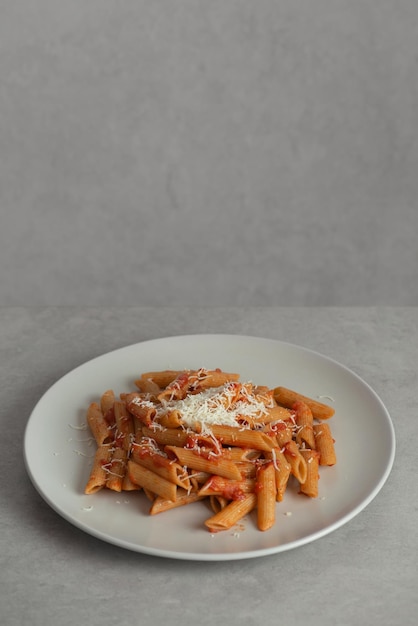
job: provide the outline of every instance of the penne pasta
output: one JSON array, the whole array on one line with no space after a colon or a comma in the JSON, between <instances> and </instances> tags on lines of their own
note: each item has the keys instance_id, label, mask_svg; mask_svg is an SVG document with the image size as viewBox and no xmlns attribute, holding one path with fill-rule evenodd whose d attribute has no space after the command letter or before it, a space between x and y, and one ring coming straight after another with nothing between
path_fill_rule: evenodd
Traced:
<instances>
[{"instance_id":1,"label":"penne pasta","mask_svg":"<svg viewBox=\"0 0 418 626\"><path fill-rule=\"evenodd\" d=\"M199 495L195 492L190 493L182 489L178 489L176 495L176 499L175 501L165 498L161 496L157 496L153 501L149 512L151 516L176 508L194 503L203 499L203 497Z\"/></svg>"},{"instance_id":2,"label":"penne pasta","mask_svg":"<svg viewBox=\"0 0 418 626\"><path fill-rule=\"evenodd\" d=\"M283 499L291 472L291 466L280 448L273 448L266 458L272 459L275 470L276 492L276 501L280 503Z\"/></svg>"},{"instance_id":3,"label":"penne pasta","mask_svg":"<svg viewBox=\"0 0 418 626\"><path fill-rule=\"evenodd\" d=\"M157 413L155 405L145 396L138 393L134 393L132 394L128 394L125 399L127 409L131 415L138 419L143 424L146 426L150 426Z\"/></svg>"},{"instance_id":4,"label":"penne pasta","mask_svg":"<svg viewBox=\"0 0 418 626\"><path fill-rule=\"evenodd\" d=\"M259 466L257 470L255 489L257 500L257 523L259 530L266 531L274 525L275 521L276 490L275 473L273 461L269 461Z\"/></svg>"},{"instance_id":5,"label":"penne pasta","mask_svg":"<svg viewBox=\"0 0 418 626\"><path fill-rule=\"evenodd\" d=\"M167 446L166 449L174 455L178 460L180 464L185 465L191 469L232 479L233 480L239 480L241 477L239 470L234 462L221 456L215 457L216 456L208 457L204 456L193 450L174 446Z\"/></svg>"},{"instance_id":6,"label":"penne pasta","mask_svg":"<svg viewBox=\"0 0 418 626\"><path fill-rule=\"evenodd\" d=\"M297 427L295 435L295 440L300 447L305 446L312 449L315 449L315 439L313 429L313 415L310 407L304 401L297 401L293 406L295 413L294 421Z\"/></svg>"},{"instance_id":7,"label":"penne pasta","mask_svg":"<svg viewBox=\"0 0 418 626\"><path fill-rule=\"evenodd\" d=\"M243 479L244 478L253 478L255 477L257 465L256 464L256 459L249 461L236 461L236 465ZM266 452L263 458L264 458L269 454Z\"/></svg>"},{"instance_id":8,"label":"penne pasta","mask_svg":"<svg viewBox=\"0 0 418 626\"><path fill-rule=\"evenodd\" d=\"M319 453L319 464L331 466L336 464L337 460L335 450L334 441L331 434L329 424L325 423L321 423L313 426L314 435L317 449Z\"/></svg>"},{"instance_id":9,"label":"penne pasta","mask_svg":"<svg viewBox=\"0 0 418 626\"><path fill-rule=\"evenodd\" d=\"M251 420L252 424L262 423L267 424L281 420L286 421L291 420L291 413L287 408L277 405L274 406L268 406L262 414L260 414Z\"/></svg>"},{"instance_id":10,"label":"penne pasta","mask_svg":"<svg viewBox=\"0 0 418 626\"><path fill-rule=\"evenodd\" d=\"M158 451L155 447L151 447L146 443L139 444L133 443L132 448L131 459L138 464L151 470L160 476L180 487L186 490L190 490L191 486L189 476L187 472L183 466L173 460L170 460L165 453Z\"/></svg>"},{"instance_id":11,"label":"penne pasta","mask_svg":"<svg viewBox=\"0 0 418 626\"><path fill-rule=\"evenodd\" d=\"M148 394L154 399L156 398L161 391L161 389L158 384L151 379L142 378L135 381L135 383L141 393Z\"/></svg>"},{"instance_id":12,"label":"penne pasta","mask_svg":"<svg viewBox=\"0 0 418 626\"><path fill-rule=\"evenodd\" d=\"M230 502L219 511L205 521L204 523L211 533L227 530L231 528L246 515L254 509L256 505L256 496L253 492L246 495L243 499Z\"/></svg>"},{"instance_id":13,"label":"penne pasta","mask_svg":"<svg viewBox=\"0 0 418 626\"><path fill-rule=\"evenodd\" d=\"M210 474L206 472L195 471L189 470L193 472L189 474L190 483L191 487L191 491L195 491L197 492L206 481L210 478L211 474Z\"/></svg>"},{"instance_id":14,"label":"penne pasta","mask_svg":"<svg viewBox=\"0 0 418 626\"><path fill-rule=\"evenodd\" d=\"M95 493L107 485L106 484L108 474L107 469L111 453L109 445L102 445L97 448L89 478L85 487L84 494L91 494Z\"/></svg>"},{"instance_id":15,"label":"penne pasta","mask_svg":"<svg viewBox=\"0 0 418 626\"><path fill-rule=\"evenodd\" d=\"M127 471L125 471L125 474L122 481L122 491L128 491L126 492L133 491L140 491L143 489L139 486L132 482Z\"/></svg>"},{"instance_id":16,"label":"penne pasta","mask_svg":"<svg viewBox=\"0 0 418 626\"><path fill-rule=\"evenodd\" d=\"M211 495L210 497L209 495L209 503L210 507L214 513L218 513L219 512L224 508L226 507L229 502L229 500L222 496Z\"/></svg>"},{"instance_id":17,"label":"penne pasta","mask_svg":"<svg viewBox=\"0 0 418 626\"><path fill-rule=\"evenodd\" d=\"M300 485L300 493L304 494L312 498L316 498L318 495L318 485L319 475L318 471L319 461L319 453L315 450L302 449L301 453L306 463L307 471L305 480Z\"/></svg>"},{"instance_id":18,"label":"penne pasta","mask_svg":"<svg viewBox=\"0 0 418 626\"><path fill-rule=\"evenodd\" d=\"M127 451L123 448L119 447L114 449L108 464L106 486L108 489L119 492L122 491L124 477L126 473Z\"/></svg>"},{"instance_id":19,"label":"penne pasta","mask_svg":"<svg viewBox=\"0 0 418 626\"><path fill-rule=\"evenodd\" d=\"M335 446L328 420L335 411L330 407L284 387L271 388L249 382L239 382L239 374L213 369L195 369L151 371L145 373L134 381L137 390L120 393L117 400L113 390L109 389L87 407L86 420L97 447L83 493L92 495L103 489L118 492L141 492L137 495L150 501L149 515L155 515L199 501L205 501L213 513L203 524L210 533L229 530L254 509L253 520L260 531L266 532L276 524L276 505L284 500L288 491L297 489L301 496L316 498L319 492L319 466L336 464Z\"/></svg>"},{"instance_id":20,"label":"penne pasta","mask_svg":"<svg viewBox=\"0 0 418 626\"><path fill-rule=\"evenodd\" d=\"M335 410L330 406L303 395L297 392L284 387L276 387L273 391L273 396L278 404L291 409L296 401L301 401L307 404L310 408L315 419L328 419L335 414Z\"/></svg>"},{"instance_id":21,"label":"penne pasta","mask_svg":"<svg viewBox=\"0 0 418 626\"><path fill-rule=\"evenodd\" d=\"M169 411L163 415L161 417L158 422L162 427L167 428L178 428L182 426L181 413L177 410L172 410L174 411Z\"/></svg>"},{"instance_id":22,"label":"penne pasta","mask_svg":"<svg viewBox=\"0 0 418 626\"><path fill-rule=\"evenodd\" d=\"M142 381L150 381L159 387L161 390L165 388L177 378L181 373L181 371L165 370L163 371L147 372L142 374L140 378L135 381L136 387L141 388Z\"/></svg>"},{"instance_id":23,"label":"penne pasta","mask_svg":"<svg viewBox=\"0 0 418 626\"><path fill-rule=\"evenodd\" d=\"M294 422L279 420L278 422L274 422L269 424L265 426L264 430L269 436L273 438L274 442L273 447L277 446L282 447L288 442L292 440L294 431Z\"/></svg>"},{"instance_id":24,"label":"penne pasta","mask_svg":"<svg viewBox=\"0 0 418 626\"><path fill-rule=\"evenodd\" d=\"M130 479L133 483L147 490L152 493L163 497L169 500L175 501L176 499L177 488L175 484L160 476L151 470L136 463L130 460L128 462L128 471Z\"/></svg>"},{"instance_id":25,"label":"penne pasta","mask_svg":"<svg viewBox=\"0 0 418 626\"><path fill-rule=\"evenodd\" d=\"M113 390L109 389L103 393L100 399L100 407L103 414L105 416L110 412L114 409L113 408L115 400L115 394Z\"/></svg>"},{"instance_id":26,"label":"penne pasta","mask_svg":"<svg viewBox=\"0 0 418 626\"><path fill-rule=\"evenodd\" d=\"M266 451L271 450L274 445L274 439L266 433L261 431L230 426L218 425L214 425L210 428L213 434L223 445L240 447Z\"/></svg>"},{"instance_id":27,"label":"penne pasta","mask_svg":"<svg viewBox=\"0 0 418 626\"><path fill-rule=\"evenodd\" d=\"M283 449L284 455L286 459L290 466L290 472L295 476L297 480L301 483L305 482L306 478L307 472L306 462L299 449L295 441L292 440L285 444Z\"/></svg>"},{"instance_id":28,"label":"penne pasta","mask_svg":"<svg viewBox=\"0 0 418 626\"><path fill-rule=\"evenodd\" d=\"M227 447L223 448L223 452L224 456L233 460L240 463L249 462L255 461L262 454L260 450L253 449L240 447Z\"/></svg>"},{"instance_id":29,"label":"penne pasta","mask_svg":"<svg viewBox=\"0 0 418 626\"><path fill-rule=\"evenodd\" d=\"M134 426L132 416L128 412L124 403L120 401L116 401L114 404L114 409L117 432L116 435L116 440L120 446L124 448L127 452L129 450L134 433Z\"/></svg>"},{"instance_id":30,"label":"penne pasta","mask_svg":"<svg viewBox=\"0 0 418 626\"><path fill-rule=\"evenodd\" d=\"M140 435L152 438L159 444L163 446L170 445L184 447L190 439L190 433L183 429L161 428L151 428L143 427Z\"/></svg>"},{"instance_id":31,"label":"penne pasta","mask_svg":"<svg viewBox=\"0 0 418 626\"><path fill-rule=\"evenodd\" d=\"M200 489L198 493L202 496L222 496L228 500L241 500L244 494L254 492L255 486L255 479L247 478L239 480L232 480L215 475L211 475L205 483Z\"/></svg>"},{"instance_id":32,"label":"penne pasta","mask_svg":"<svg viewBox=\"0 0 418 626\"><path fill-rule=\"evenodd\" d=\"M106 443L110 443L113 439L114 435L111 427L104 417L102 410L98 403L92 402L87 411L87 422L91 432L98 446Z\"/></svg>"},{"instance_id":33,"label":"penne pasta","mask_svg":"<svg viewBox=\"0 0 418 626\"><path fill-rule=\"evenodd\" d=\"M197 385L199 389L204 389L210 387L219 387L223 385L228 382L234 381L235 382L239 380L239 374L235 373L231 373L223 372L219 369L213 370L203 370L203 369L196 372L198 376L198 383Z\"/></svg>"}]
</instances>

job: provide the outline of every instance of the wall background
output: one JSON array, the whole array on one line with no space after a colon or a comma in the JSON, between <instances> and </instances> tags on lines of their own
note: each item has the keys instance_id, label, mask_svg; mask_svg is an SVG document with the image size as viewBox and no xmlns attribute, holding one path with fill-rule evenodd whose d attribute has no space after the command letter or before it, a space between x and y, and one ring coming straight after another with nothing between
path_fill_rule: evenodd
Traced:
<instances>
[{"instance_id":1,"label":"wall background","mask_svg":"<svg viewBox=\"0 0 418 626\"><path fill-rule=\"evenodd\" d=\"M210 0L122 0L71 0L63 4L52 0L1 0L0 41L0 304L5 305L169 305L418 305L418 3L414 0Z\"/></svg>"}]
</instances>

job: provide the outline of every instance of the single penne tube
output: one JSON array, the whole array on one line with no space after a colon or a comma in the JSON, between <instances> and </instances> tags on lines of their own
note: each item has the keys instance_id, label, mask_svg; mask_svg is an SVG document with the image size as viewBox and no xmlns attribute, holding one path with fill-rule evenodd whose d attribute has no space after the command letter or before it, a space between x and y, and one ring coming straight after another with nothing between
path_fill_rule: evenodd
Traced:
<instances>
[{"instance_id":1,"label":"single penne tube","mask_svg":"<svg viewBox=\"0 0 418 626\"><path fill-rule=\"evenodd\" d=\"M113 450L108 466L106 485L108 489L118 492L121 492L123 487L123 482L126 472L126 466L128 453L125 448L118 447Z\"/></svg>"},{"instance_id":2,"label":"single penne tube","mask_svg":"<svg viewBox=\"0 0 418 626\"><path fill-rule=\"evenodd\" d=\"M187 375L190 382L202 387L215 387L220 386L226 382L239 380L239 374L222 372L221 370L207 370L203 369L197 370L167 370L151 372L147 372L141 375L140 379L136 379L135 383L138 387L141 380L151 380L162 389L167 387L180 377Z\"/></svg>"},{"instance_id":3,"label":"single penne tube","mask_svg":"<svg viewBox=\"0 0 418 626\"><path fill-rule=\"evenodd\" d=\"M334 442L329 425L329 424L321 422L323 423L313 425L314 437L315 435L316 448L319 453L319 465L333 466L337 461Z\"/></svg>"},{"instance_id":4,"label":"single penne tube","mask_svg":"<svg viewBox=\"0 0 418 626\"><path fill-rule=\"evenodd\" d=\"M274 465L272 461L268 461L257 468L255 491L257 499L257 525L260 531L266 531L274 525L275 521L276 493L275 470Z\"/></svg>"},{"instance_id":5,"label":"single penne tube","mask_svg":"<svg viewBox=\"0 0 418 626\"><path fill-rule=\"evenodd\" d=\"M307 468L306 480L300 484L300 493L315 499L318 495L318 485L319 475L318 471L319 461L319 454L317 450L302 449L301 453L305 460Z\"/></svg>"},{"instance_id":6,"label":"single penne tube","mask_svg":"<svg viewBox=\"0 0 418 626\"><path fill-rule=\"evenodd\" d=\"M131 414L132 416L134 432L134 436L133 439L135 440L141 437L142 435L143 428L145 428L145 425L137 418Z\"/></svg>"},{"instance_id":7,"label":"single penne tube","mask_svg":"<svg viewBox=\"0 0 418 626\"><path fill-rule=\"evenodd\" d=\"M227 373L217 370L209 370L201 369L199 370L186 370L179 373L177 377L173 380L158 394L157 398L161 401L165 400L182 399L186 396L188 392L197 393L209 388L220 387L228 382L233 382L239 380L239 374Z\"/></svg>"},{"instance_id":8,"label":"single penne tube","mask_svg":"<svg viewBox=\"0 0 418 626\"><path fill-rule=\"evenodd\" d=\"M161 391L161 389L157 383L150 379L143 378L135 380L135 384L141 393L145 393L150 395L151 397L156 398Z\"/></svg>"},{"instance_id":9,"label":"single penne tube","mask_svg":"<svg viewBox=\"0 0 418 626\"><path fill-rule=\"evenodd\" d=\"M197 387L200 389L220 387L228 382L235 382L239 380L240 375L236 373L230 373L224 372L220 370L199 370L193 373L197 376Z\"/></svg>"},{"instance_id":10,"label":"single penne tube","mask_svg":"<svg viewBox=\"0 0 418 626\"><path fill-rule=\"evenodd\" d=\"M108 473L108 466L111 453L111 448L107 443L98 447L95 454L92 467L90 473L90 475L85 487L84 493L89 495L95 493L107 485L106 484Z\"/></svg>"},{"instance_id":11,"label":"single penne tube","mask_svg":"<svg viewBox=\"0 0 418 626\"><path fill-rule=\"evenodd\" d=\"M275 422L279 420L288 421L291 419L291 414L289 410L282 406L276 405L271 407L267 406L264 411L259 413L259 415L252 419L254 423L259 423L261 422L265 424Z\"/></svg>"},{"instance_id":12,"label":"single penne tube","mask_svg":"<svg viewBox=\"0 0 418 626\"><path fill-rule=\"evenodd\" d=\"M117 432L117 438L121 440L121 445L126 450L130 449L131 440L133 439L134 431L134 424L131 416L127 410L126 406L123 402L119 401L115 401L114 408Z\"/></svg>"},{"instance_id":13,"label":"single penne tube","mask_svg":"<svg viewBox=\"0 0 418 626\"><path fill-rule=\"evenodd\" d=\"M147 446L134 443L132 446L131 459L135 462L151 470L169 481L186 490L189 490L191 486L188 474L184 467L173 460L170 460L164 453L160 453L152 450Z\"/></svg>"},{"instance_id":14,"label":"single penne tube","mask_svg":"<svg viewBox=\"0 0 418 626\"><path fill-rule=\"evenodd\" d=\"M203 522L211 533L215 533L226 530L231 528L246 515L254 509L256 505L256 494L252 493L246 495L240 500L232 501L219 511Z\"/></svg>"},{"instance_id":15,"label":"single penne tube","mask_svg":"<svg viewBox=\"0 0 418 626\"><path fill-rule=\"evenodd\" d=\"M174 446L166 446L166 450L174 454L180 464L186 466L191 469L217 475L236 480L241 480L241 475L237 466L234 462L220 455L211 457L205 456L196 451Z\"/></svg>"},{"instance_id":16,"label":"single penne tube","mask_svg":"<svg viewBox=\"0 0 418 626\"><path fill-rule=\"evenodd\" d=\"M176 497L177 486L173 483L160 476L151 470L130 460L128 462L128 473L131 481L143 488L155 494L174 501Z\"/></svg>"},{"instance_id":17,"label":"single penne tube","mask_svg":"<svg viewBox=\"0 0 418 626\"><path fill-rule=\"evenodd\" d=\"M186 445L190 437L190 433L182 429L175 429L158 427L156 422L152 428L147 427L143 427L141 433L142 436L153 438L159 445L163 446L170 445L182 447Z\"/></svg>"},{"instance_id":18,"label":"single penne tube","mask_svg":"<svg viewBox=\"0 0 418 626\"><path fill-rule=\"evenodd\" d=\"M203 499L197 492L189 492L180 488L177 489L176 500L174 501L168 499L161 496L157 496L153 501L149 512L151 516L176 508L194 503Z\"/></svg>"},{"instance_id":19,"label":"single penne tube","mask_svg":"<svg viewBox=\"0 0 418 626\"><path fill-rule=\"evenodd\" d=\"M99 404L94 402L89 405L86 417L89 428L96 442L97 446L101 446L103 444L108 443L113 440L114 435L113 430L106 420Z\"/></svg>"},{"instance_id":20,"label":"single penne tube","mask_svg":"<svg viewBox=\"0 0 418 626\"><path fill-rule=\"evenodd\" d=\"M286 459L291 467L291 474L293 474L300 483L304 483L306 479L307 471L306 462L299 449L295 441L291 441L287 442L283 448L283 452Z\"/></svg>"},{"instance_id":21,"label":"single penne tube","mask_svg":"<svg viewBox=\"0 0 418 626\"><path fill-rule=\"evenodd\" d=\"M211 430L213 434L223 445L230 446L234 446L246 448L250 448L264 451L269 450L273 447L275 443L272 437L268 433L253 429L221 425L212 425Z\"/></svg>"},{"instance_id":22,"label":"single penne tube","mask_svg":"<svg viewBox=\"0 0 418 626\"><path fill-rule=\"evenodd\" d=\"M300 446L304 445L309 448L315 449L315 439L313 429L313 415L310 407L304 401L298 401L294 404L293 408L295 412L294 418L296 426L295 433L295 437L296 443Z\"/></svg>"},{"instance_id":23,"label":"single penne tube","mask_svg":"<svg viewBox=\"0 0 418 626\"><path fill-rule=\"evenodd\" d=\"M292 408L296 401L303 401L309 406L313 414L313 418L321 420L328 419L334 415L335 411L333 408L328 405L315 400L285 387L276 387L273 391L274 398L278 404L290 409Z\"/></svg>"},{"instance_id":24,"label":"single penne tube","mask_svg":"<svg viewBox=\"0 0 418 626\"><path fill-rule=\"evenodd\" d=\"M288 483L291 471L291 466L280 448L274 448L270 453L266 453L266 457L272 460L274 465L275 471L276 493L276 501L280 503L283 499Z\"/></svg>"},{"instance_id":25,"label":"single penne tube","mask_svg":"<svg viewBox=\"0 0 418 626\"><path fill-rule=\"evenodd\" d=\"M297 426L308 426L313 427L313 416L312 411L309 406L304 401L299 400L294 403L293 407L294 413L294 420Z\"/></svg>"},{"instance_id":26,"label":"single penne tube","mask_svg":"<svg viewBox=\"0 0 418 626\"><path fill-rule=\"evenodd\" d=\"M268 421L275 421L277 420L290 421L292 416L290 410L281 406L277 405L272 407L268 407Z\"/></svg>"},{"instance_id":27,"label":"single penne tube","mask_svg":"<svg viewBox=\"0 0 418 626\"><path fill-rule=\"evenodd\" d=\"M140 388L141 382L145 380L151 381L157 385L160 389L164 389L178 377L178 376L184 372L180 370L164 370L160 371L152 371L143 373L139 379L135 380L135 383L138 388Z\"/></svg>"},{"instance_id":28,"label":"single penne tube","mask_svg":"<svg viewBox=\"0 0 418 626\"><path fill-rule=\"evenodd\" d=\"M126 407L129 413L139 420L143 424L149 427L152 423L157 413L156 407L147 397L137 393L127 394L125 399Z\"/></svg>"},{"instance_id":29,"label":"single penne tube","mask_svg":"<svg viewBox=\"0 0 418 626\"><path fill-rule=\"evenodd\" d=\"M113 390L109 389L104 392L101 396L100 401L100 406L103 414L105 417L107 413L113 409L113 405L115 400L115 394Z\"/></svg>"},{"instance_id":30,"label":"single penne tube","mask_svg":"<svg viewBox=\"0 0 418 626\"><path fill-rule=\"evenodd\" d=\"M162 402L165 400L171 401L172 400L179 400L184 398L187 394L189 389L190 383L190 371L184 371L182 372L159 393L157 397L158 401Z\"/></svg>"},{"instance_id":31,"label":"single penne tube","mask_svg":"<svg viewBox=\"0 0 418 626\"><path fill-rule=\"evenodd\" d=\"M241 499L244 494L254 492L255 484L255 478L251 479L231 480L220 476L212 475L199 490L199 495L204 496L209 496L213 495L222 496L229 500L234 500Z\"/></svg>"}]
</instances>

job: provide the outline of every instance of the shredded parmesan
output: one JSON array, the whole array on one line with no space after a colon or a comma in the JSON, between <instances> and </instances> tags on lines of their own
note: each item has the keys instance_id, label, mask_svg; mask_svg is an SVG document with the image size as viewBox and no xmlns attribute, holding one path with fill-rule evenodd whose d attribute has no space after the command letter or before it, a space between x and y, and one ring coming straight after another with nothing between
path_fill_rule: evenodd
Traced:
<instances>
[{"instance_id":1,"label":"shredded parmesan","mask_svg":"<svg viewBox=\"0 0 418 626\"><path fill-rule=\"evenodd\" d=\"M192 428L198 423L203 426L217 425L242 426L239 420L251 419L267 413L266 405L246 390L244 384L240 388L242 398L235 402L231 401L234 392L233 387L229 382L220 387L205 389L199 393L189 394L183 399L177 400L163 400L157 411L157 418L171 411L178 411L181 415L182 422L185 427Z\"/></svg>"}]
</instances>

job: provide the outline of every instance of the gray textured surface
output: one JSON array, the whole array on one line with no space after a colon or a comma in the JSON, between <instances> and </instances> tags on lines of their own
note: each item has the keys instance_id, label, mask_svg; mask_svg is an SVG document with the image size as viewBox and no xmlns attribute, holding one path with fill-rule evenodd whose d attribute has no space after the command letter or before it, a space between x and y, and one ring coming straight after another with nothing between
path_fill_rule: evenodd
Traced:
<instances>
[{"instance_id":1,"label":"gray textured surface","mask_svg":"<svg viewBox=\"0 0 418 626\"><path fill-rule=\"evenodd\" d=\"M41 307L37 308L0 308L0 429L0 484L2 505L0 519L0 622L6 626L30 626L88 624L92 626L128 625L135 623L203 625L218 623L274 626L279 623L331 626L415 624L418 607L417 532L417 483L410 471L416 464L416 417L418 308L150 308L129 308ZM220 332L256 335L294 342L340 360L365 379L381 397L392 416L397 438L397 454L391 475L382 490L360 515L330 535L300 548L264 558L220 563L200 563L161 559L130 552L95 539L70 525L47 506L31 485L23 467L22 438L30 412L41 395L64 373L101 353L138 341L164 336L199 332Z\"/></svg>"},{"instance_id":2,"label":"gray textured surface","mask_svg":"<svg viewBox=\"0 0 418 626\"><path fill-rule=\"evenodd\" d=\"M74 0L63 4L48 0L4 0L1 4L0 37L0 303L10 305L127 304L294 305L418 304L418 262L416 240L418 225L418 5L415 0L257 0L187 0L148 2L141 0Z\"/></svg>"}]
</instances>

